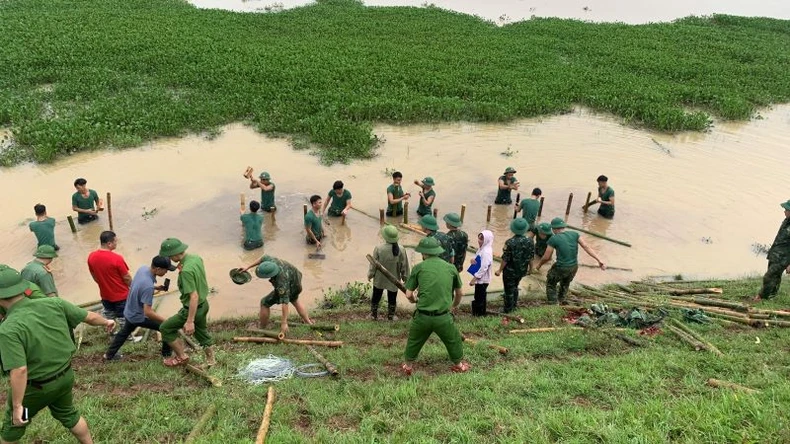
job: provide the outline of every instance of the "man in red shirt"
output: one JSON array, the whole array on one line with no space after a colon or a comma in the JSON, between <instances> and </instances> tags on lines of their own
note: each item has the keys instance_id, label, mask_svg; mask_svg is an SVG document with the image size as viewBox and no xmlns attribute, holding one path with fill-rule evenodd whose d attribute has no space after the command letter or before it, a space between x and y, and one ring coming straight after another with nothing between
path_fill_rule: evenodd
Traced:
<instances>
[{"instance_id":1,"label":"man in red shirt","mask_svg":"<svg viewBox=\"0 0 790 444\"><path fill-rule=\"evenodd\" d=\"M115 233L111 231L103 231L100 236L101 247L88 256L88 267L94 280L98 284L105 317L109 319L118 319L122 324L124 318L123 314L129 289L132 279L128 266L122 256L114 252L118 240Z\"/></svg>"}]
</instances>

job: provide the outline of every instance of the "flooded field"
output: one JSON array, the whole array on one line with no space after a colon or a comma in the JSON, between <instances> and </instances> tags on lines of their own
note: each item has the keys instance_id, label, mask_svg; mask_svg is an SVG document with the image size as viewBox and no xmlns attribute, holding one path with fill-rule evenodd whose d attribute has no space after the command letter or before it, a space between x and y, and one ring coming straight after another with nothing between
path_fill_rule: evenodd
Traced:
<instances>
[{"instance_id":1,"label":"flooded field","mask_svg":"<svg viewBox=\"0 0 790 444\"><path fill-rule=\"evenodd\" d=\"M478 16L501 24L528 19L533 16L540 17L557 17L599 22L621 22L633 24L668 21L692 15L724 14L755 17L790 18L790 9L783 0L763 0L752 2L733 0L724 1L702 0L685 1L675 0L660 2L638 2L623 0L565 0L561 1L539 0L498 0L482 2L477 0L363 0L366 6L403 6L420 7L430 4L440 8ZM200 8L223 9L241 12L273 12L314 3L306 0L189 0L192 4Z\"/></svg>"},{"instance_id":2,"label":"flooded field","mask_svg":"<svg viewBox=\"0 0 790 444\"><path fill-rule=\"evenodd\" d=\"M625 127L616 121L581 110L562 116L526 120L507 125L457 124L377 127L375 133L386 140L377 158L348 165L322 166L306 151L294 151L285 140L267 138L242 125L230 125L213 141L198 136L154 142L136 149L75 155L51 165L25 165L0 171L0 187L14 191L4 203L0 226L8 234L0 240L5 262L21 269L35 250L35 238L27 229L35 203L44 203L57 220L56 239L62 249L52 268L62 296L77 303L98 299L98 291L87 270L86 256L99 246L99 233L108 227L106 211L98 222L79 227L78 233L72 234L66 221L75 177L85 177L102 198L111 191L115 229L121 241L118 250L133 270L150 261L164 237L179 237L204 258L215 294L212 298L212 317L256 312L259 299L272 289L267 281L256 279L243 287L232 284L227 273L231 268L255 261L262 251L244 252L239 215L240 192L247 200L260 198L241 175L247 166L270 172L277 187L277 220L266 214L264 251L292 262L304 272L304 300L313 305L324 289L366 278L366 256L380 240L378 220L353 211L344 225L331 218L325 260L307 259L313 249L303 242L302 208L311 194L327 195L334 180L343 180L353 195L354 206L376 217L386 202L385 189L391 181L386 171L401 170L406 184L428 175L436 179L436 206L441 216L467 204L465 229L472 237L486 226L495 233L495 251L501 252L513 211L511 206L494 206L491 223L486 224L486 208L494 199L497 179L506 166L516 166L523 196L538 185L545 193L544 221L564 213L569 192L575 196L568 222L634 244L629 248L586 236L608 265L632 268L633 272L581 269L577 279L588 284L635 279L646 275L733 276L764 272L765 258L752 252L752 243L770 243L783 216L778 203L788 199L790 161L785 155L790 136L790 105L763 112L761 118L748 123L718 123L710 133L668 136ZM616 193L617 211L614 221L605 220L580 209L598 174L607 174ZM170 311L178 307L176 298L168 298L161 308ZM404 233L402 243L417 244L418 235ZM416 222L415 203L411 204L411 220ZM405 188L416 195L417 186L407 184ZM581 262L595 262L580 252ZM502 288L496 280L491 289Z\"/></svg>"}]
</instances>

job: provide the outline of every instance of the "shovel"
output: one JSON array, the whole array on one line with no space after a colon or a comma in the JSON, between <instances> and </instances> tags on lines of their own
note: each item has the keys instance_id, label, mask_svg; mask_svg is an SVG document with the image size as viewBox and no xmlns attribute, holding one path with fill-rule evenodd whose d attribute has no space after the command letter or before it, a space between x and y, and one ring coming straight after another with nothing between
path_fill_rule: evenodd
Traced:
<instances>
[{"instance_id":1,"label":"shovel","mask_svg":"<svg viewBox=\"0 0 790 444\"><path fill-rule=\"evenodd\" d=\"M322 247L318 247L320 248L317 248L315 253L309 253L308 256L309 259L326 259L326 254L322 253L320 253Z\"/></svg>"}]
</instances>

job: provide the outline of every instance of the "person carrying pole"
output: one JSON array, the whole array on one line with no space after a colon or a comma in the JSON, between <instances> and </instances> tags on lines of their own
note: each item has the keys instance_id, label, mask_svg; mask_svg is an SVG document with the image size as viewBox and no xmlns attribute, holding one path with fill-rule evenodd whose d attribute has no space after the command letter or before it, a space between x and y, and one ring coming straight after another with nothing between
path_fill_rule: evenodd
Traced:
<instances>
[{"instance_id":1,"label":"person carrying pole","mask_svg":"<svg viewBox=\"0 0 790 444\"><path fill-rule=\"evenodd\" d=\"M386 225L381 230L381 235L385 243L375 247L372 257L382 265L394 276L402 281L407 279L410 272L408 256L403 248L398 243L400 233L394 225ZM374 320L378 319L378 308L384 291L387 290L388 302L387 320L395 320L396 302L398 287L390 281L379 271L375 265L371 263L368 272L368 279L373 281L373 292L371 302L371 312L370 317Z\"/></svg>"}]
</instances>

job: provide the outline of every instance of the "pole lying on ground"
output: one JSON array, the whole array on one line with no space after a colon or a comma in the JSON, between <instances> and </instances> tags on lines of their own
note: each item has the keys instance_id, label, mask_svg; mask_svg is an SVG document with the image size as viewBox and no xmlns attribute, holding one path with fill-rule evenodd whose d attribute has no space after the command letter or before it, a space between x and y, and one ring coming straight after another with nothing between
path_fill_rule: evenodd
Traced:
<instances>
[{"instance_id":1,"label":"pole lying on ground","mask_svg":"<svg viewBox=\"0 0 790 444\"><path fill-rule=\"evenodd\" d=\"M460 215L460 219L462 223L464 220L466 209L466 204L462 204L461 206Z\"/></svg>"},{"instance_id":2,"label":"pole lying on ground","mask_svg":"<svg viewBox=\"0 0 790 444\"><path fill-rule=\"evenodd\" d=\"M112 211L111 197L111 193L109 191L106 196L107 204L107 210L108 214L109 226L110 231L114 230Z\"/></svg>"},{"instance_id":3,"label":"pole lying on ground","mask_svg":"<svg viewBox=\"0 0 790 444\"><path fill-rule=\"evenodd\" d=\"M216 406L212 403L206 410L199 420L195 425L185 441L186 444L194 443L197 438L205 427L208 422L211 418L216 412Z\"/></svg>"},{"instance_id":4,"label":"pole lying on ground","mask_svg":"<svg viewBox=\"0 0 790 444\"><path fill-rule=\"evenodd\" d=\"M272 343L274 344L279 343L279 340L275 338L263 337L234 337L233 340L235 342L240 342L263 343Z\"/></svg>"},{"instance_id":5,"label":"pole lying on ground","mask_svg":"<svg viewBox=\"0 0 790 444\"><path fill-rule=\"evenodd\" d=\"M567 203L565 215L566 217L569 216L573 198L573 194L572 191L569 195Z\"/></svg>"},{"instance_id":6,"label":"pole lying on ground","mask_svg":"<svg viewBox=\"0 0 790 444\"><path fill-rule=\"evenodd\" d=\"M589 231L584 229L569 225L567 225L567 228L577 231L581 232L615 243L628 247L632 246L631 244L626 242L617 240L592 231Z\"/></svg>"},{"instance_id":7,"label":"pole lying on ground","mask_svg":"<svg viewBox=\"0 0 790 444\"><path fill-rule=\"evenodd\" d=\"M538 216L539 218L542 214L543 207L544 205L544 197L541 197L540 200L540 204L537 217Z\"/></svg>"},{"instance_id":8,"label":"pole lying on ground","mask_svg":"<svg viewBox=\"0 0 790 444\"><path fill-rule=\"evenodd\" d=\"M184 369L189 372L197 375L203 377L207 381L214 387L221 387L222 385L221 381L217 378L208 374L203 370L191 364L185 364Z\"/></svg>"},{"instance_id":9,"label":"pole lying on ground","mask_svg":"<svg viewBox=\"0 0 790 444\"><path fill-rule=\"evenodd\" d=\"M520 205L520 193L517 193L516 200L517 205ZM518 212L519 211L515 208L514 207L513 219L516 219Z\"/></svg>"},{"instance_id":10,"label":"pole lying on ground","mask_svg":"<svg viewBox=\"0 0 790 444\"><path fill-rule=\"evenodd\" d=\"M743 391L750 394L759 394L761 391L754 389L737 384L730 382L711 378L707 380L707 385L712 387L721 388L728 388Z\"/></svg>"},{"instance_id":11,"label":"pole lying on ground","mask_svg":"<svg viewBox=\"0 0 790 444\"><path fill-rule=\"evenodd\" d=\"M521 317L516 315L511 315L503 313L496 312L494 311L488 310L487 309L486 314L497 316L500 316L509 320L512 321L516 322L520 324L524 324L525 322L524 318Z\"/></svg>"},{"instance_id":12,"label":"pole lying on ground","mask_svg":"<svg viewBox=\"0 0 790 444\"><path fill-rule=\"evenodd\" d=\"M311 330L322 331L339 331L340 329L340 325L338 324L321 324L315 323L317 324L297 324L300 325L304 325L308 326Z\"/></svg>"},{"instance_id":13,"label":"pole lying on ground","mask_svg":"<svg viewBox=\"0 0 790 444\"><path fill-rule=\"evenodd\" d=\"M77 228L76 227L72 216L67 216L67 220L70 226L72 233L76 233L77 232Z\"/></svg>"},{"instance_id":14,"label":"pole lying on ground","mask_svg":"<svg viewBox=\"0 0 790 444\"><path fill-rule=\"evenodd\" d=\"M269 427L270 423L271 413L273 408L273 404L275 397L274 388L270 386L267 392L267 399L261 424L256 437L255 444L264 444Z\"/></svg>"},{"instance_id":15,"label":"pole lying on ground","mask_svg":"<svg viewBox=\"0 0 790 444\"><path fill-rule=\"evenodd\" d=\"M487 347L496 350L501 354L506 356L509 352L509 350L505 347L500 346L493 344L486 344ZM462 336L464 342L467 342L471 344L471 345L475 345L479 343L478 341L470 338L466 336Z\"/></svg>"},{"instance_id":16,"label":"pole lying on ground","mask_svg":"<svg viewBox=\"0 0 790 444\"><path fill-rule=\"evenodd\" d=\"M367 254L366 257L369 262L386 278L395 285L405 294L407 290L402 282L388 270L379 262L373 258L370 254Z\"/></svg>"},{"instance_id":17,"label":"pole lying on ground","mask_svg":"<svg viewBox=\"0 0 790 444\"><path fill-rule=\"evenodd\" d=\"M324 365L326 369L330 374L331 376L335 377L339 376L339 372L335 366L318 352L314 347L308 345L307 349L320 363Z\"/></svg>"},{"instance_id":18,"label":"pole lying on ground","mask_svg":"<svg viewBox=\"0 0 790 444\"><path fill-rule=\"evenodd\" d=\"M578 330L583 330L583 327L545 327L541 328L519 329L513 329L508 332L512 334L523 333L528 333L551 332L555 331Z\"/></svg>"},{"instance_id":19,"label":"pole lying on ground","mask_svg":"<svg viewBox=\"0 0 790 444\"><path fill-rule=\"evenodd\" d=\"M270 330L266 330L250 328L249 331L252 332L259 334L265 337L277 339L283 339L285 338L285 334L281 332L277 331Z\"/></svg>"},{"instance_id":20,"label":"pole lying on ground","mask_svg":"<svg viewBox=\"0 0 790 444\"><path fill-rule=\"evenodd\" d=\"M701 335L682 323L675 319L671 319L670 321L672 325L683 331L704 345L705 345L707 350L710 351L719 356L723 356L724 355L719 349L709 342L702 337Z\"/></svg>"},{"instance_id":21,"label":"pole lying on ground","mask_svg":"<svg viewBox=\"0 0 790 444\"><path fill-rule=\"evenodd\" d=\"M622 271L633 272L633 269L629 268L625 268L612 266L606 265L607 270L617 270ZM600 267L596 265L586 264L579 263L578 265L581 267L592 268L598 268Z\"/></svg>"}]
</instances>

